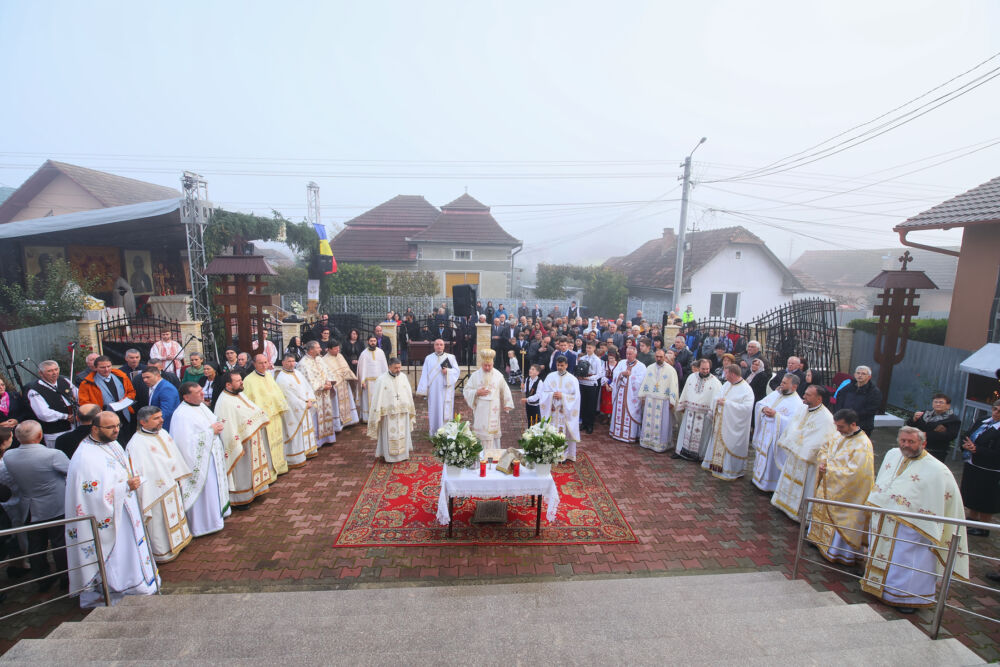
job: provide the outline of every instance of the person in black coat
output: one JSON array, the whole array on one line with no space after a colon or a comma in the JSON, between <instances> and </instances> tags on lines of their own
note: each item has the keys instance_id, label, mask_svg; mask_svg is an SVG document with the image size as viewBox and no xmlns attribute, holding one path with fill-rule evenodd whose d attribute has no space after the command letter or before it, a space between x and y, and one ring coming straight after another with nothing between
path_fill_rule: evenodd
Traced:
<instances>
[{"instance_id":1,"label":"person in black coat","mask_svg":"<svg viewBox=\"0 0 1000 667\"><path fill-rule=\"evenodd\" d=\"M540 374L543 369L537 364L531 364L528 369L527 376L524 382L524 389L521 401L525 405L527 422L530 426L540 421L540 414L539 397L537 393L542 381Z\"/></svg>"},{"instance_id":2,"label":"person in black coat","mask_svg":"<svg viewBox=\"0 0 1000 667\"><path fill-rule=\"evenodd\" d=\"M882 394L878 387L871 382L871 369L866 366L858 366L855 371L855 378L839 392L837 400L837 409L852 409L858 414L858 424L869 438L874 427L874 418L880 409L882 400Z\"/></svg>"},{"instance_id":3,"label":"person in black coat","mask_svg":"<svg viewBox=\"0 0 1000 667\"><path fill-rule=\"evenodd\" d=\"M55 448L63 452L68 458L72 459L73 455L81 442L85 438L90 434L92 421L101 411L102 407L92 404L85 404L79 408L77 426L72 430L59 436L55 441ZM147 391L147 404L148 402L148 389Z\"/></svg>"},{"instance_id":4,"label":"person in black coat","mask_svg":"<svg viewBox=\"0 0 1000 667\"><path fill-rule=\"evenodd\" d=\"M800 358L796 356L790 356L787 360L785 369L778 371L768 384L770 388L776 390L780 384L785 374L790 373L796 375L799 379L799 384L797 390L800 397L804 394L805 389L808 385L805 381L805 375Z\"/></svg>"},{"instance_id":5,"label":"person in black coat","mask_svg":"<svg viewBox=\"0 0 1000 667\"><path fill-rule=\"evenodd\" d=\"M345 357L349 364L352 372L357 373L358 360L365 347L365 342L361 340L358 329L351 329L348 335L348 339L343 342L341 352Z\"/></svg>"},{"instance_id":6,"label":"person in black coat","mask_svg":"<svg viewBox=\"0 0 1000 667\"><path fill-rule=\"evenodd\" d=\"M991 416L977 422L964 436L962 447L972 456L965 461L960 489L968 519L984 522L992 522L993 515L1000 511L1000 494L997 489L1000 484L1000 400L993 403ZM989 536L989 530L969 527L968 534L974 536Z\"/></svg>"},{"instance_id":7,"label":"person in black coat","mask_svg":"<svg viewBox=\"0 0 1000 667\"><path fill-rule=\"evenodd\" d=\"M927 442L927 451L940 461L944 462L949 450L959 433L961 426L961 419L951 411L951 399L943 393L938 393L933 396L932 403L932 410L915 412L907 421L906 425L918 428L925 433Z\"/></svg>"},{"instance_id":8,"label":"person in black coat","mask_svg":"<svg viewBox=\"0 0 1000 667\"><path fill-rule=\"evenodd\" d=\"M0 377L0 425L5 425L12 429L21 421L28 419L34 419L34 416L27 401L18 393L11 388L3 377Z\"/></svg>"}]
</instances>

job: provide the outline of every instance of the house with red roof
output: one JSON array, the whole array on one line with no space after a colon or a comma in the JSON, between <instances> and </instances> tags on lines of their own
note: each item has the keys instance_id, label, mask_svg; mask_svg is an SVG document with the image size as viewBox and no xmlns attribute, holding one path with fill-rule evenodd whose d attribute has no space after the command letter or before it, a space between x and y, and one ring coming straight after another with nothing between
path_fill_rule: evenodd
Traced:
<instances>
[{"instance_id":1,"label":"house with red roof","mask_svg":"<svg viewBox=\"0 0 1000 667\"><path fill-rule=\"evenodd\" d=\"M330 243L338 262L378 265L389 271L431 271L437 276L439 287L438 296L451 296L453 286L460 284L478 285L477 293L484 298L509 298L511 293L514 257L524 244L504 230L491 214L490 208L466 193L453 201L438 208L419 195L399 195L346 222L344 228Z\"/></svg>"}]
</instances>

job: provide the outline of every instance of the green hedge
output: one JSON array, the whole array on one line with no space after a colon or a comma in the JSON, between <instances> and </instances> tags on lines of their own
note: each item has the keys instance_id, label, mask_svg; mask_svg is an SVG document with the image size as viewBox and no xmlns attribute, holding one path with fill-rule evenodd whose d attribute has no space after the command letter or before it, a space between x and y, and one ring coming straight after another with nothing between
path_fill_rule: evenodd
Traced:
<instances>
[{"instance_id":1,"label":"green hedge","mask_svg":"<svg viewBox=\"0 0 1000 667\"><path fill-rule=\"evenodd\" d=\"M909 333L909 340L944 345L948 321L947 319L920 319L912 321ZM869 318L865 319L856 319L849 322L846 326L856 330L874 334L877 328L878 318Z\"/></svg>"}]
</instances>

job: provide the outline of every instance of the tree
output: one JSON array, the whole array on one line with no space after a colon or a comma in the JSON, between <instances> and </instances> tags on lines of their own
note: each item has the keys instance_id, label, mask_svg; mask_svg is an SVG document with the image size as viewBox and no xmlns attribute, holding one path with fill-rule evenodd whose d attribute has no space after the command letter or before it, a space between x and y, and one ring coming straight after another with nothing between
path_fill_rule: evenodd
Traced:
<instances>
[{"instance_id":1,"label":"tree","mask_svg":"<svg viewBox=\"0 0 1000 667\"><path fill-rule=\"evenodd\" d=\"M359 264L339 263L337 273L323 277L321 284L321 300L330 295L385 295L387 288L387 276L385 270L378 266L368 266Z\"/></svg>"},{"instance_id":2,"label":"tree","mask_svg":"<svg viewBox=\"0 0 1000 667\"><path fill-rule=\"evenodd\" d=\"M537 271L537 283L535 292L538 297L544 299L560 299L566 297L564 286L567 281L572 280L582 283L584 290L583 302L594 312L610 314L624 311L627 303L627 277L621 272L600 266L585 266L540 264Z\"/></svg>"},{"instance_id":3,"label":"tree","mask_svg":"<svg viewBox=\"0 0 1000 667\"><path fill-rule=\"evenodd\" d=\"M393 296L434 296L438 290L438 281L434 273L430 271L398 271L389 274L387 294Z\"/></svg>"},{"instance_id":4,"label":"tree","mask_svg":"<svg viewBox=\"0 0 1000 667\"><path fill-rule=\"evenodd\" d=\"M272 294L303 294L306 292L308 279L307 270L304 266L296 265L289 266L285 265L274 267L277 275L267 277L268 291Z\"/></svg>"},{"instance_id":5,"label":"tree","mask_svg":"<svg viewBox=\"0 0 1000 667\"><path fill-rule=\"evenodd\" d=\"M12 325L18 327L27 327L76 319L87 309L88 294L95 291L99 280L95 278L86 278L74 271L68 262L58 259L52 261L44 275L40 274L28 276L23 287L18 283L0 284L0 295L9 305L10 311L8 318Z\"/></svg>"},{"instance_id":6,"label":"tree","mask_svg":"<svg viewBox=\"0 0 1000 667\"><path fill-rule=\"evenodd\" d=\"M568 265L560 265L538 264L535 293L538 298L543 299L561 299L566 297L564 285L568 276L568 269L573 268Z\"/></svg>"}]
</instances>

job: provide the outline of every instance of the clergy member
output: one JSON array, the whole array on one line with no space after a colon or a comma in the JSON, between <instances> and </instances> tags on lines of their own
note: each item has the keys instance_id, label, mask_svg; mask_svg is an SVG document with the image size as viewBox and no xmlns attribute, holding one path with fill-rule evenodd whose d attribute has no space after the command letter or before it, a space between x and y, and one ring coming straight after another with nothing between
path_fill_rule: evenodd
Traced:
<instances>
[{"instance_id":1,"label":"clergy member","mask_svg":"<svg viewBox=\"0 0 1000 667\"><path fill-rule=\"evenodd\" d=\"M823 403L829 394L823 386L811 385L805 391L802 400L806 407L776 444L785 451L786 459L776 488L770 503L783 511L794 520L799 521L799 507L804 494L810 495L815 491L817 457L821 449L837 437L833 416Z\"/></svg>"},{"instance_id":2,"label":"clergy member","mask_svg":"<svg viewBox=\"0 0 1000 667\"><path fill-rule=\"evenodd\" d=\"M376 336L372 335L367 338L367 347L362 352L358 360L357 375L359 381L358 394L358 401L361 421L365 422L369 420L369 413L371 398L371 390L378 378L388 371L388 366L385 353L378 345Z\"/></svg>"},{"instance_id":3,"label":"clergy member","mask_svg":"<svg viewBox=\"0 0 1000 667\"><path fill-rule=\"evenodd\" d=\"M192 471L192 475L181 481L181 491L191 533L196 537L220 531L224 526L224 518L231 514L226 455L220 435L224 427L204 401L203 387L194 382L185 382L180 387L181 403L175 411L170 429L170 433Z\"/></svg>"},{"instance_id":4,"label":"clergy member","mask_svg":"<svg viewBox=\"0 0 1000 667\"><path fill-rule=\"evenodd\" d=\"M552 425L565 435L567 447L564 452L564 460L576 461L577 447L580 440L580 411L581 395L579 383L576 377L568 372L569 359L561 353L557 353L555 362L556 372L550 373L542 384L539 403L541 417L550 419Z\"/></svg>"},{"instance_id":5,"label":"clergy member","mask_svg":"<svg viewBox=\"0 0 1000 667\"><path fill-rule=\"evenodd\" d=\"M937 579L931 572L942 573L952 536L958 534L958 549L953 573L964 580L969 576L968 546L965 526L919 519L893 517L873 512L870 530L873 534L864 576L861 582L862 589L891 605L897 605L902 613L912 613L915 607L932 606ZM897 437L898 447L889 451L885 456L866 504L877 508L961 519L965 518L959 488L948 467L926 452L926 435L917 428L903 426Z\"/></svg>"},{"instance_id":6,"label":"clergy member","mask_svg":"<svg viewBox=\"0 0 1000 667\"><path fill-rule=\"evenodd\" d=\"M158 360L164 363L163 369L173 372L179 379L184 363L184 355L181 345L176 341L172 339L172 334L170 330L165 329L160 332L160 340L155 342L152 346L150 352L150 360Z\"/></svg>"},{"instance_id":7,"label":"clergy member","mask_svg":"<svg viewBox=\"0 0 1000 667\"><path fill-rule=\"evenodd\" d=\"M425 358L419 383L416 392L420 396L427 396L429 432L433 436L443 424L454 417L454 408L455 388L460 374L457 360L453 355L444 351L445 344L443 339L438 338L433 343L434 351Z\"/></svg>"},{"instance_id":8,"label":"clergy member","mask_svg":"<svg viewBox=\"0 0 1000 667\"><path fill-rule=\"evenodd\" d=\"M871 441L858 425L858 416L852 409L842 409L834 414L834 422L839 436L820 449L817 459L817 482L814 497L859 505L864 505L874 485L874 455ZM832 562L853 565L864 560L863 547L868 541L865 534L869 521L869 512L815 503L812 508L808 539L816 545L823 557Z\"/></svg>"},{"instance_id":9,"label":"clergy member","mask_svg":"<svg viewBox=\"0 0 1000 667\"><path fill-rule=\"evenodd\" d=\"M493 365L496 352L491 349L484 349L479 351L480 368L471 374L465 384L463 394L466 402L473 412L473 431L480 439L484 449L501 449L501 411L507 412L513 408L513 401L510 390L503 376Z\"/></svg>"},{"instance_id":10,"label":"clergy member","mask_svg":"<svg viewBox=\"0 0 1000 667\"><path fill-rule=\"evenodd\" d=\"M215 414L224 427L221 436L228 466L227 471L231 506L238 508L246 507L258 496L268 492L271 479L270 449L267 438L268 415L263 410L243 395L243 376L237 371L223 373L225 389L216 401Z\"/></svg>"},{"instance_id":11,"label":"clergy member","mask_svg":"<svg viewBox=\"0 0 1000 667\"><path fill-rule=\"evenodd\" d=\"M800 380L798 376L792 373L786 373L782 378L777 390L764 397L755 406L755 427L752 442L755 453L754 467L752 480L753 484L763 491L772 492L776 489L786 457L786 451L776 444L799 412L805 409L797 391Z\"/></svg>"},{"instance_id":12,"label":"clergy member","mask_svg":"<svg viewBox=\"0 0 1000 667\"><path fill-rule=\"evenodd\" d=\"M159 563L168 562L176 558L184 547L190 543L192 537L187 520L179 482L191 475L191 470L168 432L163 430L164 418L161 409L155 406L147 406L139 409L137 416L139 427L126 447L126 453L133 472L141 477L142 483L137 491L150 544L155 560Z\"/></svg>"},{"instance_id":13,"label":"clergy member","mask_svg":"<svg viewBox=\"0 0 1000 667\"><path fill-rule=\"evenodd\" d=\"M340 353L341 349L339 341L333 340L329 344L326 352L321 359L331 373L332 385L332 397L335 402L334 409L334 431L339 432L344 428L360 422L358 411L354 396L356 387L358 383L358 377L351 369L348 360Z\"/></svg>"},{"instance_id":14,"label":"clergy member","mask_svg":"<svg viewBox=\"0 0 1000 667\"><path fill-rule=\"evenodd\" d=\"M278 476L288 472L288 464L285 458L284 449L285 434L282 414L289 408L284 394L268 369L269 362L265 354L257 354L254 358L254 371L244 377L244 396L265 412L269 421L267 428L267 438L270 450L270 459L273 470Z\"/></svg>"},{"instance_id":15,"label":"clergy member","mask_svg":"<svg viewBox=\"0 0 1000 667\"><path fill-rule=\"evenodd\" d=\"M625 358L618 363L614 370L611 383L612 391L612 410L610 430L611 437L622 442L632 443L638 440L642 416L642 408L639 393L644 379L646 367L637 362L637 352L635 347L630 346L626 348Z\"/></svg>"},{"instance_id":16,"label":"clergy member","mask_svg":"<svg viewBox=\"0 0 1000 667\"><path fill-rule=\"evenodd\" d=\"M658 452L664 452L673 449L671 412L678 403L678 379L676 369L666 363L666 351L662 348L657 348L654 355L655 362L648 366L638 395L643 402L643 412L639 443L643 447Z\"/></svg>"},{"instance_id":17,"label":"clergy member","mask_svg":"<svg viewBox=\"0 0 1000 667\"><path fill-rule=\"evenodd\" d=\"M687 379L678 401L677 412L681 419L678 432L676 450L672 457L701 462L704 457L708 443L713 433L713 421L715 401L722 388L720 381L711 371L711 363L707 358L699 361L698 374Z\"/></svg>"},{"instance_id":18,"label":"clergy member","mask_svg":"<svg viewBox=\"0 0 1000 667\"><path fill-rule=\"evenodd\" d=\"M317 456L317 446L311 413L316 399L310 384L296 368L295 354L288 353L283 356L281 369L275 372L275 381L283 393L288 407L281 415L283 422L285 436L284 441L284 453L288 467L293 468L304 466L307 458Z\"/></svg>"},{"instance_id":19,"label":"clergy member","mask_svg":"<svg viewBox=\"0 0 1000 667\"><path fill-rule=\"evenodd\" d=\"M754 394L748 383L744 380L739 366L732 364L726 367L726 381L719 393L713 415L713 435L708 444L701 467L711 472L717 478L727 481L734 481L745 474L750 434L750 424L754 402Z\"/></svg>"},{"instance_id":20,"label":"clergy member","mask_svg":"<svg viewBox=\"0 0 1000 667\"><path fill-rule=\"evenodd\" d=\"M394 357L389 360L387 372L377 379L371 389L371 401L367 429L367 436L377 441L375 457L382 456L387 463L392 463L407 460L412 447L411 432L416 422L416 413L409 381L405 374L401 373L401 361Z\"/></svg>"},{"instance_id":21,"label":"clergy member","mask_svg":"<svg viewBox=\"0 0 1000 667\"><path fill-rule=\"evenodd\" d=\"M337 397L334 391L334 375L321 358L321 344L317 341L310 341L304 345L305 354L299 362L297 368L308 382L316 397L316 401L311 411L311 415L317 447L336 441L335 433L340 422L337 412Z\"/></svg>"},{"instance_id":22,"label":"clergy member","mask_svg":"<svg viewBox=\"0 0 1000 667\"><path fill-rule=\"evenodd\" d=\"M126 595L149 595L155 593L159 583L158 573L142 527L142 515L135 492L142 483L140 477L132 472L126 454L116 440L121 421L116 413L106 411L98 414L91 427L90 435L81 442L70 463L66 481L65 517L94 515L99 525L98 535L94 536L89 522L77 522L66 526L66 540L71 592L80 590L80 606L86 608L95 607L104 603L94 539L100 539L112 604L116 604Z\"/></svg>"}]
</instances>

